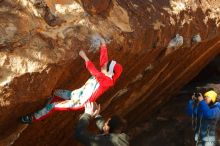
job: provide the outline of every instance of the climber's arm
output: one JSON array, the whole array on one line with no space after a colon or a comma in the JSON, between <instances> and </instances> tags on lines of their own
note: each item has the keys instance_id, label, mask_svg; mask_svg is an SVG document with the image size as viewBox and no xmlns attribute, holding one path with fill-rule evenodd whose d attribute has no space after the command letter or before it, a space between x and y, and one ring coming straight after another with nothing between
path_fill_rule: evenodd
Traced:
<instances>
[{"instance_id":1,"label":"climber's arm","mask_svg":"<svg viewBox=\"0 0 220 146\"><path fill-rule=\"evenodd\" d=\"M100 47L100 67L101 67L105 66L103 65L108 62L108 54L106 45L104 41L102 41Z\"/></svg>"},{"instance_id":2,"label":"climber's arm","mask_svg":"<svg viewBox=\"0 0 220 146\"><path fill-rule=\"evenodd\" d=\"M100 71L97 70L95 66L91 61L87 61L86 63L86 67L88 71L89 71L91 75L95 76L97 79L101 76L102 76Z\"/></svg>"},{"instance_id":3,"label":"climber's arm","mask_svg":"<svg viewBox=\"0 0 220 146\"><path fill-rule=\"evenodd\" d=\"M86 54L83 50L80 50L79 54L85 61L85 62L89 61L89 59Z\"/></svg>"},{"instance_id":4,"label":"climber's arm","mask_svg":"<svg viewBox=\"0 0 220 146\"><path fill-rule=\"evenodd\" d=\"M192 116L193 114L194 105L194 101L193 100L189 100L189 101L186 107L186 112L188 116Z\"/></svg>"},{"instance_id":5,"label":"climber's arm","mask_svg":"<svg viewBox=\"0 0 220 146\"><path fill-rule=\"evenodd\" d=\"M79 54L85 61L86 67L88 71L89 71L91 75L95 76L97 79L101 74L101 72L97 70L95 66L89 59L83 50L82 49L79 53Z\"/></svg>"}]
</instances>

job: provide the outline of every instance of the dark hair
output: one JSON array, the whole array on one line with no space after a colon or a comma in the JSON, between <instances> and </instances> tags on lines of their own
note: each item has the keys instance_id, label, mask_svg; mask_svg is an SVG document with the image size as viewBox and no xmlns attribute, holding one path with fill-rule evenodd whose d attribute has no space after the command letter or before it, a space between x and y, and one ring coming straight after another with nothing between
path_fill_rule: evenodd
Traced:
<instances>
[{"instance_id":1,"label":"dark hair","mask_svg":"<svg viewBox=\"0 0 220 146\"><path fill-rule=\"evenodd\" d=\"M115 116L112 116L108 123L109 128L110 126L109 133L122 132L124 131L127 125L127 121L123 118L117 115L113 115Z\"/></svg>"},{"instance_id":2,"label":"dark hair","mask_svg":"<svg viewBox=\"0 0 220 146\"><path fill-rule=\"evenodd\" d=\"M209 104L209 106L213 106L214 105L216 101L215 102L211 101Z\"/></svg>"},{"instance_id":3,"label":"dark hair","mask_svg":"<svg viewBox=\"0 0 220 146\"><path fill-rule=\"evenodd\" d=\"M107 73L109 70L110 65L113 60L109 60L111 61L108 61L107 66ZM114 73L115 73L114 69L113 72Z\"/></svg>"},{"instance_id":4,"label":"dark hair","mask_svg":"<svg viewBox=\"0 0 220 146\"><path fill-rule=\"evenodd\" d=\"M209 87L197 87L195 90L196 93L200 93L204 96L205 93L209 91L214 90L213 88Z\"/></svg>"},{"instance_id":5,"label":"dark hair","mask_svg":"<svg viewBox=\"0 0 220 146\"><path fill-rule=\"evenodd\" d=\"M107 67L107 73L109 70L109 68L112 60L110 60L109 62L108 60Z\"/></svg>"}]
</instances>

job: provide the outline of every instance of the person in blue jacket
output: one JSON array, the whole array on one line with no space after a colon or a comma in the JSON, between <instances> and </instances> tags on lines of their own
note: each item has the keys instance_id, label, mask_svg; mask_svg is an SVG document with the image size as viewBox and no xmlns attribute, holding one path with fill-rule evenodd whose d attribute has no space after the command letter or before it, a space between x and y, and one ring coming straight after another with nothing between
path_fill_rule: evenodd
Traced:
<instances>
[{"instance_id":1,"label":"person in blue jacket","mask_svg":"<svg viewBox=\"0 0 220 146\"><path fill-rule=\"evenodd\" d=\"M216 135L216 126L220 116L220 103L218 102L216 102L217 94L214 90L209 90L202 95L201 93L198 93L198 95L193 95L187 106L187 114L191 116L192 116L192 122L195 134L195 140L196 146L216 146L216 140L217 142Z\"/></svg>"}]
</instances>

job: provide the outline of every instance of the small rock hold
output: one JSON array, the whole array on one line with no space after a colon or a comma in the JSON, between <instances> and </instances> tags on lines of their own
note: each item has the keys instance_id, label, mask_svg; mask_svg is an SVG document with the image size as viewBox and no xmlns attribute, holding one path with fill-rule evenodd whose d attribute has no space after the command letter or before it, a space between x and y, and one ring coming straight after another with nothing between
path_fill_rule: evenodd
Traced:
<instances>
[{"instance_id":1,"label":"small rock hold","mask_svg":"<svg viewBox=\"0 0 220 146\"><path fill-rule=\"evenodd\" d=\"M172 39L169 43L167 48L175 48L176 49L183 45L183 37L178 34L176 34L176 37Z\"/></svg>"},{"instance_id":2,"label":"small rock hold","mask_svg":"<svg viewBox=\"0 0 220 146\"><path fill-rule=\"evenodd\" d=\"M9 37L7 38L11 38L10 39L14 37L15 33L17 32L17 28L14 24L10 23L8 23L8 25L5 29L6 35Z\"/></svg>"},{"instance_id":3,"label":"small rock hold","mask_svg":"<svg viewBox=\"0 0 220 146\"><path fill-rule=\"evenodd\" d=\"M150 64L143 70L146 72L151 70L155 67L151 64Z\"/></svg>"},{"instance_id":4,"label":"small rock hold","mask_svg":"<svg viewBox=\"0 0 220 146\"><path fill-rule=\"evenodd\" d=\"M198 33L196 36L195 34L192 38L192 41L196 43L198 43L202 41L201 37Z\"/></svg>"}]
</instances>

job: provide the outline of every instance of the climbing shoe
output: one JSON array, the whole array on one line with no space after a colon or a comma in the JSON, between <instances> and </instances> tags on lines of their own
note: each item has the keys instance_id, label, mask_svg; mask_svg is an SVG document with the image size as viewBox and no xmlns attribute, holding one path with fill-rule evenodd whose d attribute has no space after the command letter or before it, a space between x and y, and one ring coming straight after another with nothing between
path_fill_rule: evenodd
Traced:
<instances>
[{"instance_id":1,"label":"climbing shoe","mask_svg":"<svg viewBox=\"0 0 220 146\"><path fill-rule=\"evenodd\" d=\"M20 120L22 121L20 122L24 124L28 124L32 123L33 119L34 118L30 115L24 115L26 116L22 116Z\"/></svg>"}]
</instances>

